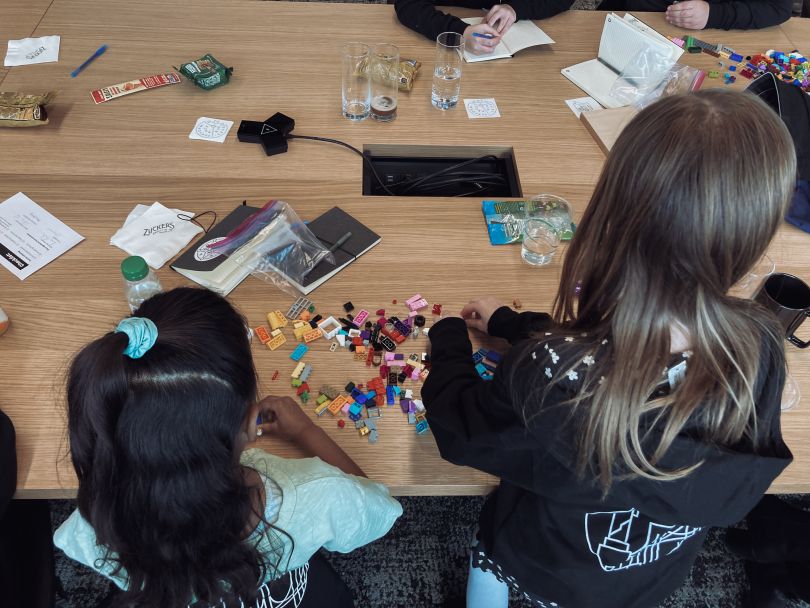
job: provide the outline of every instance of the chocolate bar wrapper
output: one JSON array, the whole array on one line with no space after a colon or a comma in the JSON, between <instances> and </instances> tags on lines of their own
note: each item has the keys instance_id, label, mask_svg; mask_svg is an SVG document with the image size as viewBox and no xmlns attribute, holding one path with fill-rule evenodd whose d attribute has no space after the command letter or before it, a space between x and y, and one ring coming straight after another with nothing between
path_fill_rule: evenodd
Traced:
<instances>
[{"instance_id":1,"label":"chocolate bar wrapper","mask_svg":"<svg viewBox=\"0 0 810 608\"><path fill-rule=\"evenodd\" d=\"M13 127L28 127L45 125L49 122L45 106L56 96L56 92L53 91L43 95L37 95L14 92L0 92L0 126Z\"/></svg>"},{"instance_id":2,"label":"chocolate bar wrapper","mask_svg":"<svg viewBox=\"0 0 810 608\"><path fill-rule=\"evenodd\" d=\"M181 82L180 74L173 72L165 74L160 74L113 85L92 91L91 96L96 104L100 104L111 100L120 97L141 91L173 84L177 84Z\"/></svg>"}]
</instances>

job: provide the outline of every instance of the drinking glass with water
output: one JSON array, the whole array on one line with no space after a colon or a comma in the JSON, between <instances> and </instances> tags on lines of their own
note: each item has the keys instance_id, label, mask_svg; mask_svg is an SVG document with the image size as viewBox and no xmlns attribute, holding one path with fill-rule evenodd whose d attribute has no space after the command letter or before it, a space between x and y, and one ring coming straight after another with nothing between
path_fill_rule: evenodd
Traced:
<instances>
[{"instance_id":1,"label":"drinking glass with water","mask_svg":"<svg viewBox=\"0 0 810 608\"><path fill-rule=\"evenodd\" d=\"M447 110L456 107L460 94L461 79L463 56L463 35L453 32L444 32L437 37L436 48L436 57L433 78L431 101L433 106L441 110Z\"/></svg>"}]
</instances>

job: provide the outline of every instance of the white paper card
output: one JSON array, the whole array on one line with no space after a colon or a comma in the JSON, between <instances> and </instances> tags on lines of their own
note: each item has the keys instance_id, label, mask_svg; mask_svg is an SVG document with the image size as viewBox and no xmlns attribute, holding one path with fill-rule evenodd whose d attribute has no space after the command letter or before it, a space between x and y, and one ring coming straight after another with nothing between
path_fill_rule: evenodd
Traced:
<instances>
[{"instance_id":1,"label":"white paper card","mask_svg":"<svg viewBox=\"0 0 810 608\"><path fill-rule=\"evenodd\" d=\"M501 116L494 98L489 98L487 99L465 99L464 102L468 117L472 119L485 118L500 118Z\"/></svg>"},{"instance_id":2,"label":"white paper card","mask_svg":"<svg viewBox=\"0 0 810 608\"><path fill-rule=\"evenodd\" d=\"M78 234L22 193L18 193L0 204L0 263L17 277L23 280L69 250L85 238Z\"/></svg>"},{"instance_id":3,"label":"white paper card","mask_svg":"<svg viewBox=\"0 0 810 608\"><path fill-rule=\"evenodd\" d=\"M59 61L60 36L54 35L37 38L28 38L16 40L9 40L7 53L4 62L4 66L8 67L53 62Z\"/></svg>"},{"instance_id":4,"label":"white paper card","mask_svg":"<svg viewBox=\"0 0 810 608\"><path fill-rule=\"evenodd\" d=\"M602 107L596 100L591 97L584 97L575 99L565 100L565 102L578 119L582 113L602 109Z\"/></svg>"},{"instance_id":5,"label":"white paper card","mask_svg":"<svg viewBox=\"0 0 810 608\"><path fill-rule=\"evenodd\" d=\"M192 131L189 136L189 139L210 141L223 143L234 123L231 121L205 117L200 117L197 121Z\"/></svg>"}]
</instances>

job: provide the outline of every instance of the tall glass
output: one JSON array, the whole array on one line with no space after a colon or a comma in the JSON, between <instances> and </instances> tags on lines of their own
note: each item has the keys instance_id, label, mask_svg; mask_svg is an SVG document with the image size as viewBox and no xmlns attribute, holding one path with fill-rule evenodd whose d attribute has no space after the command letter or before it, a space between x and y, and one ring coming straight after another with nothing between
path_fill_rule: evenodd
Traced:
<instances>
[{"instance_id":1,"label":"tall glass","mask_svg":"<svg viewBox=\"0 0 810 608\"><path fill-rule=\"evenodd\" d=\"M370 49L368 45L356 42L352 42L344 45L342 49L342 109L343 115L351 120L359 121L368 117L370 110L371 89L370 82L365 70L370 58Z\"/></svg>"},{"instance_id":2,"label":"tall glass","mask_svg":"<svg viewBox=\"0 0 810 608\"><path fill-rule=\"evenodd\" d=\"M437 36L435 65L433 79L431 101L433 106L441 110L447 110L456 107L460 94L464 42L462 35L454 32L444 32Z\"/></svg>"},{"instance_id":3,"label":"tall glass","mask_svg":"<svg viewBox=\"0 0 810 608\"><path fill-rule=\"evenodd\" d=\"M396 118L397 108L399 68L399 48L392 44L384 43L375 45L372 52L370 68L371 86L371 114L374 119L380 121L390 121Z\"/></svg>"}]
</instances>

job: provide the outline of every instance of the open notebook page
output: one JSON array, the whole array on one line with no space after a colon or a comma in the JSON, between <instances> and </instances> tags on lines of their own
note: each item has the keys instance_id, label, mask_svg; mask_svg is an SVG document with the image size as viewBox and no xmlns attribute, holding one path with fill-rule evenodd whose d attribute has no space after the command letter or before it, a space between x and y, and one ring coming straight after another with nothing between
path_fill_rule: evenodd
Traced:
<instances>
[{"instance_id":1,"label":"open notebook page","mask_svg":"<svg viewBox=\"0 0 810 608\"><path fill-rule=\"evenodd\" d=\"M465 50L464 54L466 62L476 62L510 57L519 51L528 47L555 43L552 39L539 27L529 20L523 20L514 23L495 48L492 54L476 55ZM482 22L484 18L467 18L462 21L471 25L476 25Z\"/></svg>"}]
</instances>

